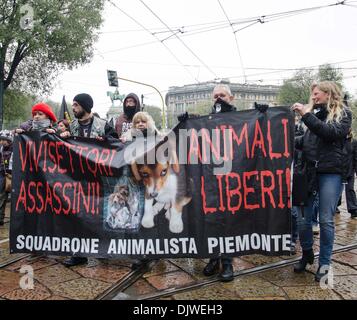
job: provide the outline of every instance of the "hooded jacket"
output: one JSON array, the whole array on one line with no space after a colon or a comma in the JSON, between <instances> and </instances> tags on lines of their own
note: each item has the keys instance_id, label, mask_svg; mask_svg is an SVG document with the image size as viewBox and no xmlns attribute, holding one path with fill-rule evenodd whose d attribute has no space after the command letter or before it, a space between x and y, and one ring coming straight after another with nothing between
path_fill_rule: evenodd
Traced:
<instances>
[{"instance_id":1,"label":"hooded jacket","mask_svg":"<svg viewBox=\"0 0 357 320\"><path fill-rule=\"evenodd\" d=\"M132 125L132 116L130 119L128 116L125 112L125 108L126 102L128 98L133 98L136 102L135 112L133 115L140 111L141 111L141 106L140 101L137 95L133 93L129 93L124 100L123 104L124 108L124 113L120 115L118 119L116 120L115 129L119 137L126 132L131 129Z\"/></svg>"}]
</instances>

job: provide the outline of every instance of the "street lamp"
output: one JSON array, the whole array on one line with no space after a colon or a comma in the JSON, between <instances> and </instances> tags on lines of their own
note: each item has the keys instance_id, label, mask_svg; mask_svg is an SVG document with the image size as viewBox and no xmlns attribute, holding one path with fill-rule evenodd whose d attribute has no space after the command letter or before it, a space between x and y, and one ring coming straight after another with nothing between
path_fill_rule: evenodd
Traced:
<instances>
[{"instance_id":1,"label":"street lamp","mask_svg":"<svg viewBox=\"0 0 357 320\"><path fill-rule=\"evenodd\" d=\"M112 86L118 87L118 79L142 85L147 86L154 89L159 95L161 99L162 105L163 114L162 117L162 128L165 129L166 127L165 105L165 104L164 100L159 90L155 87L149 84L120 77L117 76L117 72L112 70L107 70L109 85Z\"/></svg>"}]
</instances>

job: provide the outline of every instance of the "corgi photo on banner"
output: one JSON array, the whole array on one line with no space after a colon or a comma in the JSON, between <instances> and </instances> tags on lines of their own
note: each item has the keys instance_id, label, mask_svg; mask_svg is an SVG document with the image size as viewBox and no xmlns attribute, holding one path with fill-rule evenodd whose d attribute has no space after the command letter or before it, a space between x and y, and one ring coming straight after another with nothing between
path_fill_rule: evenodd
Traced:
<instances>
[{"instance_id":1,"label":"corgi photo on banner","mask_svg":"<svg viewBox=\"0 0 357 320\"><path fill-rule=\"evenodd\" d=\"M186 173L183 167L179 164L176 152L173 148L169 148L167 160L163 162L156 161L150 165L147 160L153 158L145 154L143 162L134 161L131 165L132 172L137 181L142 181L145 187L145 206L144 213L141 224L144 228L151 228L155 226L154 218L160 211L166 211L165 216L169 223L169 229L173 234L181 233L184 229L182 217L182 213L183 207L190 203L192 197L188 189L191 189L186 178ZM149 153L158 151L159 144L152 150ZM158 159L155 155L154 159Z\"/></svg>"}]
</instances>

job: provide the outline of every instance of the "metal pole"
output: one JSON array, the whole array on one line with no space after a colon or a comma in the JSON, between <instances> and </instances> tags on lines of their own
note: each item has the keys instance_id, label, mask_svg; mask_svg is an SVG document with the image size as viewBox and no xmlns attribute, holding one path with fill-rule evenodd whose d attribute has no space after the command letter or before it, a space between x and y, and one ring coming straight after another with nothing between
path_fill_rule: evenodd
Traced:
<instances>
[{"instance_id":1,"label":"metal pole","mask_svg":"<svg viewBox=\"0 0 357 320\"><path fill-rule=\"evenodd\" d=\"M134 83L150 87L157 91L160 96L162 103L163 114L162 117L162 128L165 129L166 129L166 120L165 107L165 103L163 98L159 90L155 87L149 84L144 83L128 79L119 77L116 78L118 79Z\"/></svg>"}]
</instances>

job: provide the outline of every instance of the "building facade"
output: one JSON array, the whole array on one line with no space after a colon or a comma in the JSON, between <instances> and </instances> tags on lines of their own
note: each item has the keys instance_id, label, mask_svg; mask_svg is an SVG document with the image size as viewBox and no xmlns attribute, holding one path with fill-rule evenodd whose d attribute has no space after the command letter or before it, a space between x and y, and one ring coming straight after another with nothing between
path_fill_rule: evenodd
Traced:
<instances>
[{"instance_id":1,"label":"building facade","mask_svg":"<svg viewBox=\"0 0 357 320\"><path fill-rule=\"evenodd\" d=\"M175 118L179 115L185 112L198 113L203 110L209 110L212 105L212 92L215 86L219 83L214 81L211 81L202 83L186 85L181 87L170 87L166 97L166 104L168 112L169 122L175 122ZM268 104L271 106L277 104L277 99L280 88L280 86L267 85L254 85L231 83L228 81L221 81L221 83L229 85L235 98L234 104L238 110L243 110L253 108L254 102Z\"/></svg>"}]
</instances>

